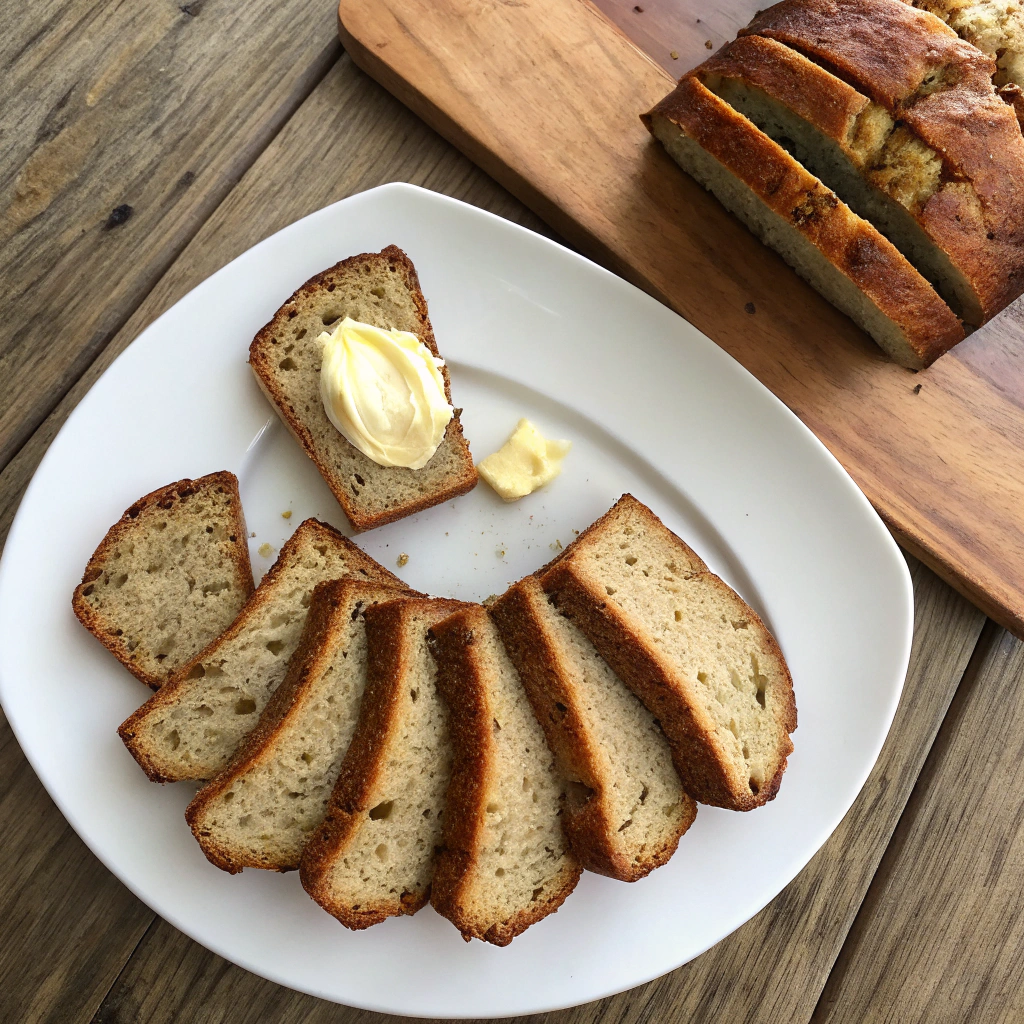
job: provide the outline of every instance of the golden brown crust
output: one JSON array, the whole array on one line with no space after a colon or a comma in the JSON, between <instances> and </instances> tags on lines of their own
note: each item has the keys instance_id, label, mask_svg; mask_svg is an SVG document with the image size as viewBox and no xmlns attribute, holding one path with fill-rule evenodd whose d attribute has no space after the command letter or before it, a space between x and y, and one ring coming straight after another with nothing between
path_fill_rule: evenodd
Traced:
<instances>
[{"instance_id":1,"label":"golden brown crust","mask_svg":"<svg viewBox=\"0 0 1024 1024\"><path fill-rule=\"evenodd\" d=\"M73 610L80 621L131 673L157 691L167 682L168 676L151 673L134 663L124 639L105 630L102 621L85 599L84 592L102 573L112 547L135 528L137 518L143 512L155 507L168 508L198 493L219 487L228 492L234 525L231 556L236 575L236 584L248 599L252 595L254 587L248 547L247 533L236 477L228 471L221 471L196 479L183 479L149 493L134 503L108 531L88 562L81 582L75 589L72 600Z\"/></svg>"},{"instance_id":2,"label":"golden brown crust","mask_svg":"<svg viewBox=\"0 0 1024 1024\"><path fill-rule=\"evenodd\" d=\"M992 83L995 61L964 40L937 17L896 0L784 0L758 15L741 34L755 34L778 40L810 56L881 104L944 158L946 179L963 183L964 189L941 188L920 214L923 225L974 285L986 321L1024 291L1024 138L1013 110L998 96Z\"/></svg>"},{"instance_id":3,"label":"golden brown crust","mask_svg":"<svg viewBox=\"0 0 1024 1024\"><path fill-rule=\"evenodd\" d=\"M341 545L345 550L350 574L374 582L403 588L405 584L330 525L312 518L303 521L282 547L277 559L231 625L168 679L163 686L119 727L118 734L151 781L162 783L179 780L166 777L152 760L145 745L136 740L142 724L149 716L160 713L174 704L189 685L189 676L196 667L216 656L217 649L234 639L247 628L253 616L260 614L268 602L275 600L275 584L284 566L289 563L297 546L321 538L334 546Z\"/></svg>"},{"instance_id":4,"label":"golden brown crust","mask_svg":"<svg viewBox=\"0 0 1024 1024\"><path fill-rule=\"evenodd\" d=\"M662 116L677 126L752 190L765 205L814 245L836 269L852 281L888 319L898 325L915 355L914 366L923 368L965 337L961 323L934 290L887 239L853 212L781 147L693 77L683 77L676 89L643 118L650 129L654 117Z\"/></svg>"},{"instance_id":5,"label":"golden brown crust","mask_svg":"<svg viewBox=\"0 0 1024 1024\"><path fill-rule=\"evenodd\" d=\"M502 641L521 678L536 717L543 730L563 775L589 789L591 796L578 801L568 796L561 824L572 851L585 869L624 881L636 881L668 861L674 853L680 839L696 818L696 806L689 797L685 814L671 839L656 849L645 850L642 862L631 859L612 840L618 826L611 820L604 794L605 785L595 744L582 714L585 695L578 693L558 652L558 648L534 602L547 599L534 577L528 577L508 589L489 609L501 633Z\"/></svg>"},{"instance_id":6,"label":"golden brown crust","mask_svg":"<svg viewBox=\"0 0 1024 1024\"><path fill-rule=\"evenodd\" d=\"M557 884L548 892L547 898L484 930L467 904L467 893L479 849L485 816L486 783L494 762L492 719L487 690L474 647L476 633L490 626L485 607L471 604L434 626L428 635L431 652L438 666L438 690L448 710L449 733L455 755L447 797L442 849L437 858L431 896L432 906L460 929L464 939L477 938L499 946L506 945L533 924L557 910L577 884L582 868L570 858Z\"/></svg>"},{"instance_id":7,"label":"golden brown crust","mask_svg":"<svg viewBox=\"0 0 1024 1024\"><path fill-rule=\"evenodd\" d=\"M295 306L333 284L340 276L383 258L398 268L414 301L420 323L417 335L436 358L440 356L429 318L427 306L413 263L399 247L391 245L377 253L364 253L346 259L308 280L283 304L269 323L258 332L250 346L249 361L259 385L288 428L318 469L356 531L361 532L398 520L466 493L475 487L478 478L457 410L446 430L445 439L453 444L462 455L462 467L459 473L433 492L373 514L361 509L353 502L347 489L320 457L313 442L312 434L281 389L271 368L272 340L294 314ZM450 377L446 366L441 366L446 396L451 403ZM339 433L339 444L349 444Z\"/></svg>"},{"instance_id":8,"label":"golden brown crust","mask_svg":"<svg viewBox=\"0 0 1024 1024\"><path fill-rule=\"evenodd\" d=\"M634 496L627 494L560 554L539 576L540 583L556 605L581 629L603 658L658 720L672 749L674 764L686 790L697 802L748 811L767 802L776 796L793 746L788 736L797 726L797 711L789 669L778 643L756 613L727 584L709 570L694 552ZM769 658L785 676L783 703L776 715L787 736L774 773L762 783L756 796L736 787L713 742L713 730L702 709L691 706L675 665L607 593L604 584L576 561L594 535L615 521L616 511L624 507L645 515L652 527L656 526L663 542L677 548L679 563L689 564L689 577L702 580L706 586L726 592L744 605L743 616Z\"/></svg>"},{"instance_id":9,"label":"golden brown crust","mask_svg":"<svg viewBox=\"0 0 1024 1024\"><path fill-rule=\"evenodd\" d=\"M227 766L198 792L186 809L185 818L208 859L218 867L230 873L237 873L247 866L283 871L297 869L299 860L283 862L271 855L250 857L223 846L203 829L201 818L211 804L236 782L238 778L265 756L272 756L273 741L288 727L289 713L301 702L313 680L320 677L336 653L331 637L348 623L342 621L348 614L347 607L354 597L368 602L385 599L389 596L420 596L417 592L384 587L379 584L343 579L319 583L315 588L300 643L291 660L285 678L271 697L256 726L241 743Z\"/></svg>"},{"instance_id":10,"label":"golden brown crust","mask_svg":"<svg viewBox=\"0 0 1024 1024\"><path fill-rule=\"evenodd\" d=\"M400 728L410 648L409 632L414 615L426 612L440 619L462 608L462 602L447 599L403 598L368 607L365 614L368 649L372 652L367 671L367 682L357 725L331 795L325 820L312 834L300 863L300 879L305 890L320 906L347 927L358 931L400 914L413 915L430 900L430 886L418 893L403 893L396 901L362 901L358 910L337 900L329 884L330 867L350 847L373 804L380 780L386 768L395 733Z\"/></svg>"}]
</instances>

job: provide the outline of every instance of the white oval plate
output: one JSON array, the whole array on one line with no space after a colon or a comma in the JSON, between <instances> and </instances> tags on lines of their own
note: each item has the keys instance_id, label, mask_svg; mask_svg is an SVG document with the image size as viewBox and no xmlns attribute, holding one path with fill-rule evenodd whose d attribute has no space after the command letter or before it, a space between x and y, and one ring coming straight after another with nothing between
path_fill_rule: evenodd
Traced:
<instances>
[{"instance_id":1,"label":"white oval plate","mask_svg":"<svg viewBox=\"0 0 1024 1024\"><path fill-rule=\"evenodd\" d=\"M546 1011L600 998L653 979L700 954L753 916L797 874L841 821L875 762L897 706L912 643L912 590L906 562L867 500L817 439L751 375L688 323L630 284L541 236L451 199L407 185L386 185L323 209L260 243L200 285L140 335L81 402L49 449L20 507L0 567L0 699L22 747L55 802L94 853L151 908L208 948L258 975L329 1000L389 1013L444 1017L506 1016ZM540 565L627 490L649 504L764 616L782 645L795 680L800 726L780 795L766 807L746 815L704 807L670 863L634 885L587 874L562 909L501 949L463 939L431 909L352 934L323 912L302 892L296 873L226 875L206 862L181 817L192 789L150 784L119 741L115 729L148 695L75 620L69 602L88 557L107 529L138 496L176 479L228 468L239 475L257 576L270 565L258 547L278 547L303 517L315 514L342 528L346 522L329 491L263 399L246 364L248 342L297 285L343 257L397 243L415 262L476 458L495 450L523 415L575 445L561 477L539 493L507 506L482 483L468 496L360 537L359 544L393 570L401 552L410 558L398 572L414 587L436 594L480 600Z\"/></svg>"}]
</instances>

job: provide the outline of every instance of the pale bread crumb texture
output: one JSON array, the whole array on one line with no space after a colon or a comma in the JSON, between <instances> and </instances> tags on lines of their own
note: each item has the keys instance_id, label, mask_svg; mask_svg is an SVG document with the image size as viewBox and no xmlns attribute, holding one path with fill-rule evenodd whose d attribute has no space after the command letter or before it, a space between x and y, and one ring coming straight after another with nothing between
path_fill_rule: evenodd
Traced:
<instances>
[{"instance_id":1,"label":"pale bread crumb texture","mask_svg":"<svg viewBox=\"0 0 1024 1024\"><path fill-rule=\"evenodd\" d=\"M788 264L815 289L871 336L895 362L911 368L921 368L924 363L900 325L890 317L795 226L780 217L749 187L678 126L658 113L653 113L652 130L678 164L708 190L760 240L777 251Z\"/></svg>"},{"instance_id":2,"label":"pale bread crumb texture","mask_svg":"<svg viewBox=\"0 0 1024 1024\"><path fill-rule=\"evenodd\" d=\"M932 13L948 24L960 37L971 43L996 60L997 70L994 83L999 86L1011 83L1024 87L1024 5L1016 0L914 0L913 6Z\"/></svg>"},{"instance_id":3,"label":"pale bread crumb texture","mask_svg":"<svg viewBox=\"0 0 1024 1024\"><path fill-rule=\"evenodd\" d=\"M137 677L157 687L228 626L254 590L244 522L235 477L225 471L195 480L183 480L145 496L133 505L109 531L90 561L72 602L79 618Z\"/></svg>"},{"instance_id":4,"label":"pale bread crumb texture","mask_svg":"<svg viewBox=\"0 0 1024 1024\"><path fill-rule=\"evenodd\" d=\"M454 616L437 628L458 619L457 632L469 631L470 643L453 646L443 639L432 648L439 665L439 679L450 716L459 716L465 703L472 700L485 710L474 718L472 730L452 729L456 760L463 760L460 784L469 789L454 800L450 789L442 860L449 859L448 871L465 862L466 870L447 877L446 891L437 892L442 873L439 866L433 901L439 912L453 921L467 939L474 937L504 946L528 926L557 909L575 886L580 870L565 841L559 819L566 787L528 702L523 686L484 607L477 606ZM452 820L460 807L469 820Z\"/></svg>"},{"instance_id":5,"label":"pale bread crumb texture","mask_svg":"<svg viewBox=\"0 0 1024 1024\"><path fill-rule=\"evenodd\" d=\"M588 530L555 561L542 581L561 607L564 599L571 617L650 706L651 692L637 689L645 684L635 660L638 653L662 675L663 708L652 708L666 730L672 729L671 709L693 719L682 736L669 735L670 743L685 740L685 749L676 751L676 764L688 792L698 800L747 810L774 796L792 746L788 733L797 727L791 677L779 647L752 609L641 503L626 494L609 513ZM723 774L726 790L716 792L710 781Z\"/></svg>"},{"instance_id":6,"label":"pale bread crumb texture","mask_svg":"<svg viewBox=\"0 0 1024 1024\"><path fill-rule=\"evenodd\" d=\"M363 612L368 603L396 596L396 589L351 581L337 581L322 585L318 591L334 601L322 627L311 614L306 627L316 640L304 638L305 652L292 666L279 700L267 705L258 727L227 768L195 796L185 816L210 861L233 873L247 866L281 870L297 869L308 837L324 818L329 798L354 731L366 681L367 647Z\"/></svg>"},{"instance_id":7,"label":"pale bread crumb texture","mask_svg":"<svg viewBox=\"0 0 1024 1024\"><path fill-rule=\"evenodd\" d=\"M250 349L250 363L261 386L315 463L356 530L370 529L470 491L478 479L457 413L448 426L443 441L430 461L421 470L379 466L349 443L328 419L321 396L320 379L322 344L317 338L346 317L385 329L413 332L435 355L440 357L414 267L402 250L392 246L377 253L367 253L347 259L307 282L286 302L254 340ZM447 367L441 368L449 403L451 396Z\"/></svg>"},{"instance_id":8,"label":"pale bread crumb texture","mask_svg":"<svg viewBox=\"0 0 1024 1024\"><path fill-rule=\"evenodd\" d=\"M440 845L452 756L445 714L436 686L436 666L427 649L427 629L459 607L455 601L404 599L367 610L367 637L372 651L368 685L355 736L342 767L326 820L302 859L302 883L317 902L350 928L363 928L395 915L414 913L428 901L436 851Z\"/></svg>"},{"instance_id":9,"label":"pale bread crumb texture","mask_svg":"<svg viewBox=\"0 0 1024 1024\"><path fill-rule=\"evenodd\" d=\"M528 577L513 587L491 609L507 648L522 677L538 720L542 723L558 759L558 769L568 780L564 820L573 851L587 868L630 882L668 861L696 814L694 802L684 791L672 760L671 750L656 720L606 663L586 636L552 605L535 577Z\"/></svg>"},{"instance_id":10,"label":"pale bread crumb texture","mask_svg":"<svg viewBox=\"0 0 1024 1024\"><path fill-rule=\"evenodd\" d=\"M320 582L355 573L367 579L398 584L399 581L332 528L311 518L300 524L235 625L121 726L120 733L130 750L150 776L158 781L209 780L226 765L237 746L255 724L283 678L301 635L313 589Z\"/></svg>"}]
</instances>

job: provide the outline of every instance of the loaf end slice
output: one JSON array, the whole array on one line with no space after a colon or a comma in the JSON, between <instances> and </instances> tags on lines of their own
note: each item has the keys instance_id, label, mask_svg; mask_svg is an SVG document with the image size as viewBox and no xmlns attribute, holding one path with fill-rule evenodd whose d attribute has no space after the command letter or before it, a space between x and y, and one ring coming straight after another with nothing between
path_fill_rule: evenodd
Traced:
<instances>
[{"instance_id":1,"label":"loaf end slice","mask_svg":"<svg viewBox=\"0 0 1024 1024\"><path fill-rule=\"evenodd\" d=\"M390 245L380 252L356 255L315 276L297 290L251 342L249 361L261 388L323 476L355 530L363 531L394 521L470 491L478 479L457 409L433 458L420 470L379 466L348 442L330 421L323 407L320 388L321 347L317 337L345 317L386 329L397 329L415 334L436 357L440 356L415 268L403 250ZM449 372L442 366L446 395L451 403Z\"/></svg>"},{"instance_id":2,"label":"loaf end slice","mask_svg":"<svg viewBox=\"0 0 1024 1024\"><path fill-rule=\"evenodd\" d=\"M868 333L893 360L909 368L922 369L964 338L963 325L934 289L878 230L857 215L780 146L693 76L684 77L673 92L642 119L676 162L710 192L763 242L776 250L806 281Z\"/></svg>"},{"instance_id":3,"label":"loaf end slice","mask_svg":"<svg viewBox=\"0 0 1024 1024\"><path fill-rule=\"evenodd\" d=\"M332 580L316 586L300 643L289 665L287 675L272 696L252 732L247 735L226 768L198 792L186 810L186 819L209 861L233 874L248 866L284 871L298 868L307 838L324 818L329 797L353 733L366 681L367 658L364 613L367 605L401 595L422 596L413 592L352 580Z\"/></svg>"},{"instance_id":4,"label":"loaf end slice","mask_svg":"<svg viewBox=\"0 0 1024 1024\"><path fill-rule=\"evenodd\" d=\"M234 622L174 675L157 693L122 724L118 733L133 756L153 781L209 780L225 767L241 740L254 726L283 677L299 642L314 587L322 581L346 577L398 587L405 585L332 527L312 518L303 522L283 546L276 561Z\"/></svg>"},{"instance_id":5,"label":"loaf end slice","mask_svg":"<svg viewBox=\"0 0 1024 1024\"><path fill-rule=\"evenodd\" d=\"M673 764L671 750L654 717L619 679L580 630L554 608L535 577L518 582L489 607L506 648L521 677L534 712L554 753L559 771L568 781L562 826L572 850L584 868L625 881L635 881L669 860L696 815L696 804L685 792Z\"/></svg>"},{"instance_id":6,"label":"loaf end slice","mask_svg":"<svg viewBox=\"0 0 1024 1024\"><path fill-rule=\"evenodd\" d=\"M353 738L341 767L324 819L306 846L300 866L302 885L314 900L347 927L361 930L392 916L416 913L429 899L436 849L440 846L446 793L451 771L451 751L444 711L436 686L436 667L426 647L427 629L460 608L460 601L404 598L368 607L365 614L368 653L367 684Z\"/></svg>"},{"instance_id":7,"label":"loaf end slice","mask_svg":"<svg viewBox=\"0 0 1024 1024\"><path fill-rule=\"evenodd\" d=\"M792 746L789 734L796 729L797 717L791 677L780 647L754 611L721 579L705 569L686 564L689 548L648 511L652 525L642 540L618 526L619 516L606 517L579 537L545 573L540 582L560 611L566 613L659 722L673 750L675 765L686 791L697 801L741 811L760 806L777 794ZM631 508L636 500L627 495L620 502Z\"/></svg>"},{"instance_id":8,"label":"loaf end slice","mask_svg":"<svg viewBox=\"0 0 1024 1024\"><path fill-rule=\"evenodd\" d=\"M88 562L81 584L75 589L72 604L77 617L135 676L155 689L227 627L254 591L247 534L235 476L226 470L194 480L184 479L148 494L134 503L110 529Z\"/></svg>"},{"instance_id":9,"label":"loaf end slice","mask_svg":"<svg viewBox=\"0 0 1024 1024\"><path fill-rule=\"evenodd\" d=\"M473 937L501 946L550 913L555 912L576 886L582 869L565 841L559 822L566 790L515 669L502 645L496 627L483 606L469 606L434 626L427 639L438 668L438 687L446 707L454 757L446 804L442 848L436 861L431 901L435 909L454 924L468 942Z\"/></svg>"}]
</instances>

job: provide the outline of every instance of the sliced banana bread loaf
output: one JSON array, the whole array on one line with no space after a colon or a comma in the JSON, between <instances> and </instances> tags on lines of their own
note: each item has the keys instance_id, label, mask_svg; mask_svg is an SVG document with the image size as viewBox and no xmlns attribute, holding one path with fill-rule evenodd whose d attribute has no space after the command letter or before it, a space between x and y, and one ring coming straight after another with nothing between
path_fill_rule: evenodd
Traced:
<instances>
[{"instance_id":1,"label":"sliced banana bread loaf","mask_svg":"<svg viewBox=\"0 0 1024 1024\"><path fill-rule=\"evenodd\" d=\"M933 288L877 229L857 215L828 188L742 114L706 88L696 77L684 77L673 92L642 119L678 164L713 194L766 244L771 246L811 285L858 324L897 362L910 368L923 368L965 337L961 323Z\"/></svg>"},{"instance_id":2,"label":"sliced banana bread loaf","mask_svg":"<svg viewBox=\"0 0 1024 1024\"><path fill-rule=\"evenodd\" d=\"M468 492L476 485L477 475L457 410L438 449L423 469L380 466L348 442L329 420L322 403L320 384L321 347L317 337L345 316L378 327L412 332L436 357L440 357L414 266L403 251L391 245L378 253L366 253L348 258L303 284L256 336L250 347L250 364L262 389L325 479L355 530L375 528ZM449 371L441 367L447 398L451 402Z\"/></svg>"},{"instance_id":3,"label":"sliced banana bread loaf","mask_svg":"<svg viewBox=\"0 0 1024 1024\"><path fill-rule=\"evenodd\" d=\"M963 183L948 162L903 124L898 125L889 111L811 60L777 40L746 35L724 47L692 73L709 88L786 149L860 215L877 227L939 292L956 313L975 326L984 322L989 274L978 274L979 265L1002 259L999 240L989 239L979 224L956 222L959 201L951 202L963 190Z\"/></svg>"},{"instance_id":4,"label":"sliced banana bread loaf","mask_svg":"<svg viewBox=\"0 0 1024 1024\"><path fill-rule=\"evenodd\" d=\"M768 37L799 51L841 77L878 104L935 155L915 199L928 226L929 233L969 280L979 302L979 323L990 319L1024 290L1024 138L1012 109L998 96L991 80L996 70L993 59L965 41L937 17L896 0L784 0L757 15L741 34Z\"/></svg>"},{"instance_id":5,"label":"sliced banana bread loaf","mask_svg":"<svg viewBox=\"0 0 1024 1024\"><path fill-rule=\"evenodd\" d=\"M321 581L350 576L373 582L401 587L403 583L328 524L310 518L302 523L285 545L248 604L226 631L182 667L168 683L119 727L120 737L152 781L208 780L223 768L244 736L255 726L268 701L284 677L290 659L299 642L314 587Z\"/></svg>"},{"instance_id":6,"label":"sliced banana bread loaf","mask_svg":"<svg viewBox=\"0 0 1024 1024\"><path fill-rule=\"evenodd\" d=\"M685 793L672 761L671 749L653 716L615 674L582 633L553 607L536 578L531 576L514 585L489 608L556 759L559 772L569 780L562 826L571 848L584 868L625 881L635 881L666 862L697 815L695 802Z\"/></svg>"},{"instance_id":7,"label":"sliced banana bread loaf","mask_svg":"<svg viewBox=\"0 0 1024 1024\"><path fill-rule=\"evenodd\" d=\"M451 772L451 752L444 712L436 686L436 666L426 647L427 629L463 606L452 600L405 598L368 607L364 613L368 650L367 683L356 728L329 802L325 820L312 835L301 860L301 881L312 898L350 929L363 929L392 916L416 913L429 899L436 849L440 844L446 792Z\"/></svg>"},{"instance_id":8,"label":"sliced banana bread loaf","mask_svg":"<svg viewBox=\"0 0 1024 1024\"><path fill-rule=\"evenodd\" d=\"M565 780L560 776L518 676L501 643L496 627L484 607L472 604L433 627L427 640L438 667L438 688L445 703L454 754L452 775L447 794L442 847L436 863L430 903L456 926L467 941L475 937L502 947L531 925L557 910L576 885L582 871L564 838L558 819L565 799Z\"/></svg>"},{"instance_id":9,"label":"sliced banana bread loaf","mask_svg":"<svg viewBox=\"0 0 1024 1024\"><path fill-rule=\"evenodd\" d=\"M247 535L235 476L226 470L194 480L184 479L146 495L130 507L108 532L90 559L72 602L76 616L136 677L156 689L230 624L254 590Z\"/></svg>"},{"instance_id":10,"label":"sliced banana bread loaf","mask_svg":"<svg viewBox=\"0 0 1024 1024\"><path fill-rule=\"evenodd\" d=\"M413 592L345 578L317 585L300 643L281 685L275 691L252 732L245 738L228 766L196 794L186 811L186 819L209 861L233 874L247 867L287 870L298 868L307 838L324 818L329 797L353 733L366 681L367 651L364 612L369 604L403 595L421 596Z\"/></svg>"},{"instance_id":11,"label":"sliced banana bread loaf","mask_svg":"<svg viewBox=\"0 0 1024 1024\"><path fill-rule=\"evenodd\" d=\"M792 747L789 735L796 727L796 708L790 674L779 646L754 611L726 584L694 558L691 550L634 497L625 494L611 511L582 533L545 572L540 581L558 608L567 614L658 720L668 740L685 789L696 801L746 811L775 797Z\"/></svg>"}]
</instances>

